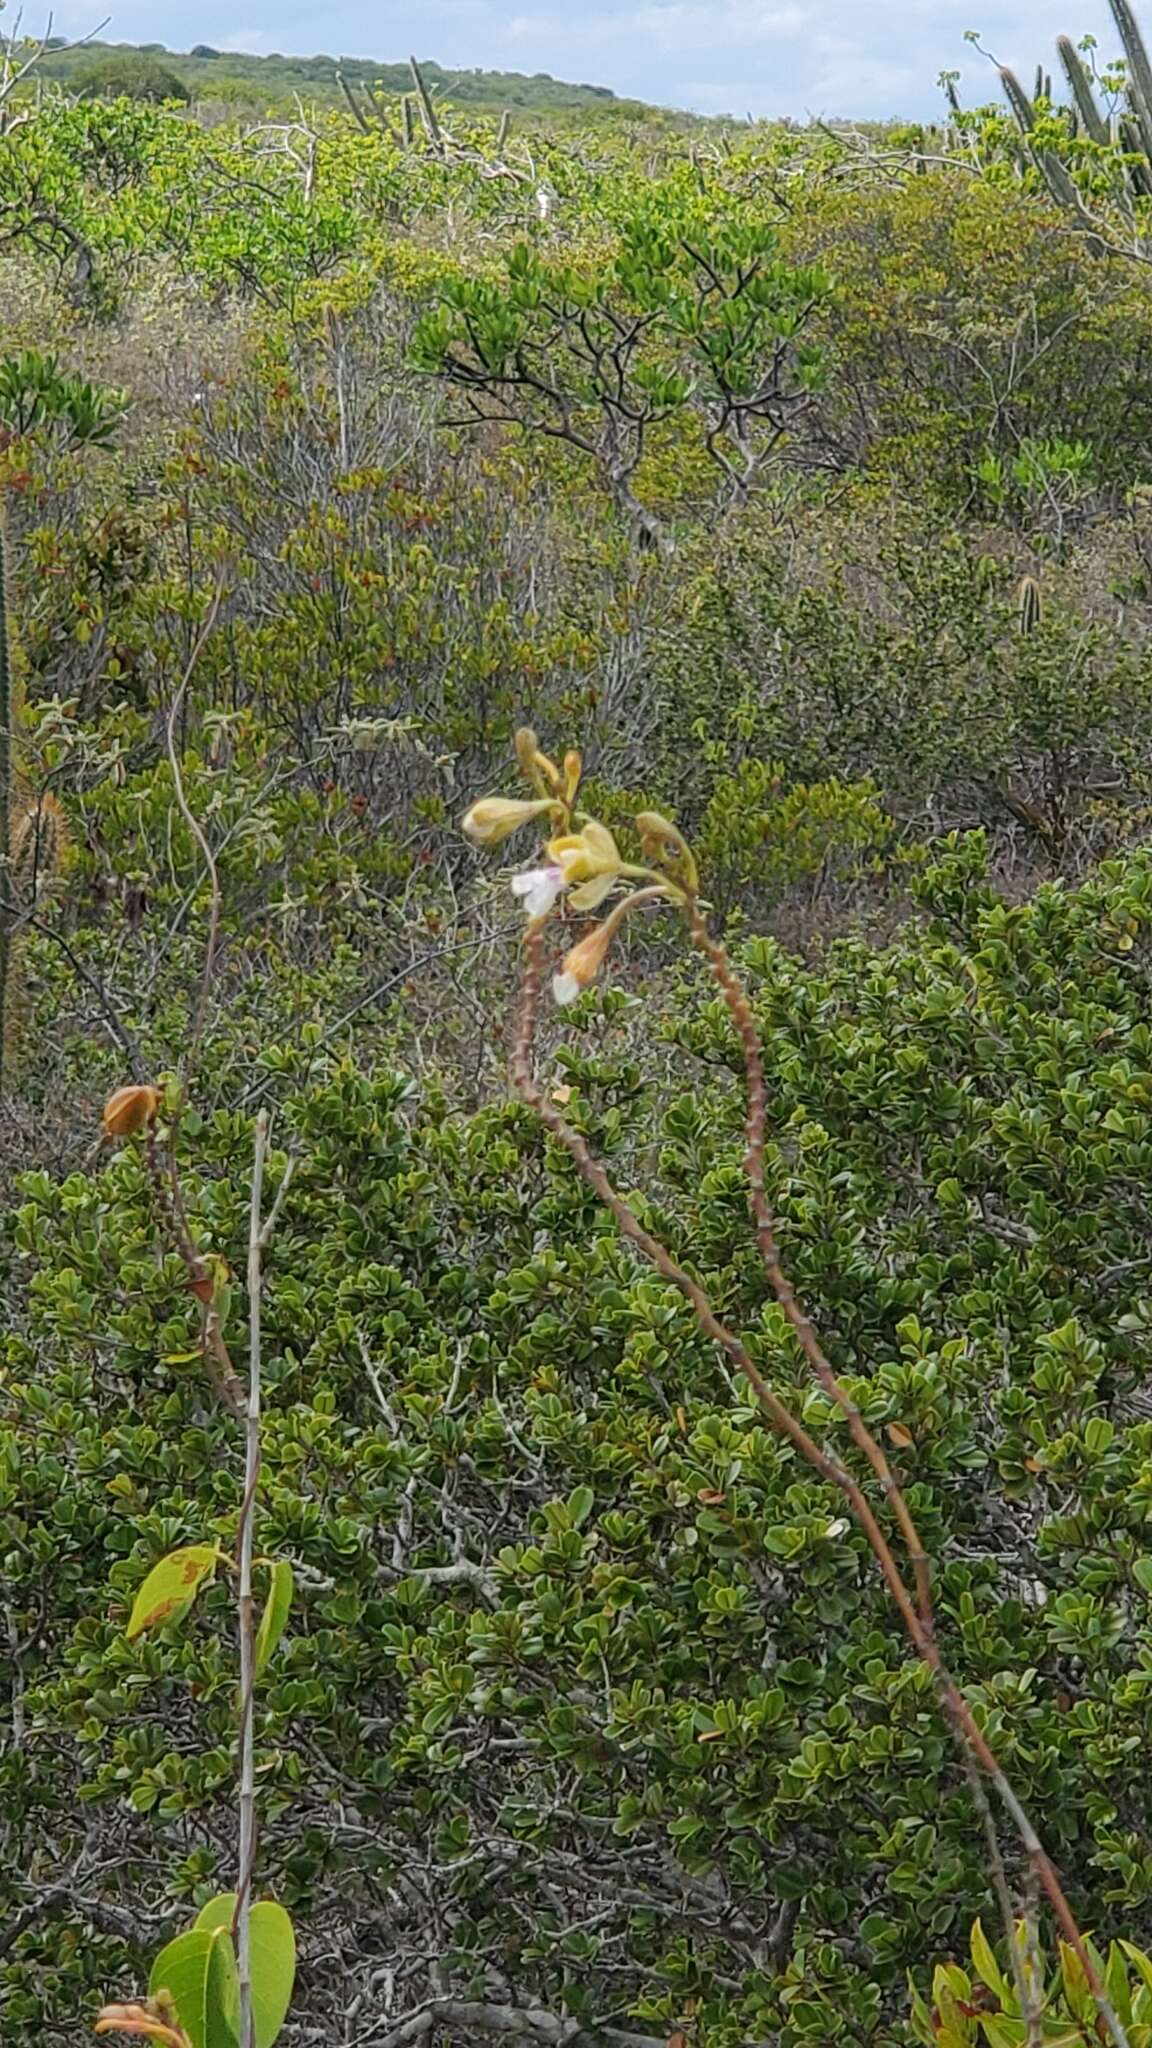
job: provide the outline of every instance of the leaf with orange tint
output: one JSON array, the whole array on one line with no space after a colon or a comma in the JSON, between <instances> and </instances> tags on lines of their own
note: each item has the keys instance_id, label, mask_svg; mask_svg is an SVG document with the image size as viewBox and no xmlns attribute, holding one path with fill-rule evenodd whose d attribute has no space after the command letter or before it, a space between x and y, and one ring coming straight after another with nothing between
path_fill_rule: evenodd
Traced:
<instances>
[{"instance_id":1,"label":"leaf with orange tint","mask_svg":"<svg viewBox=\"0 0 1152 2048\"><path fill-rule=\"evenodd\" d=\"M171 1552L150 1571L136 1596L127 1630L128 1637L133 1638L159 1622L181 1616L190 1607L202 1583L213 1574L224 1554L213 1545L195 1545Z\"/></svg>"}]
</instances>

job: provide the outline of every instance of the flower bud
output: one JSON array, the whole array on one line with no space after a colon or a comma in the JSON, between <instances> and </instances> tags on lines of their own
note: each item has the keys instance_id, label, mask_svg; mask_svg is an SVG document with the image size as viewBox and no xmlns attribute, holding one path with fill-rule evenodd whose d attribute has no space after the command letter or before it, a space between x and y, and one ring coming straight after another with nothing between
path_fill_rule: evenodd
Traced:
<instances>
[{"instance_id":1,"label":"flower bud","mask_svg":"<svg viewBox=\"0 0 1152 2048\"><path fill-rule=\"evenodd\" d=\"M533 729L526 726L518 728L514 737L514 747L517 761L522 771L529 780L533 778L538 750L538 737Z\"/></svg>"},{"instance_id":2,"label":"flower bud","mask_svg":"<svg viewBox=\"0 0 1152 2048\"><path fill-rule=\"evenodd\" d=\"M542 795L549 792L559 798L563 792L563 782L560 772L555 765L540 749L536 733L530 727L520 727L515 734L514 747L519 767L526 778Z\"/></svg>"},{"instance_id":3,"label":"flower bud","mask_svg":"<svg viewBox=\"0 0 1152 2048\"><path fill-rule=\"evenodd\" d=\"M554 1000L561 1006L569 1004L595 980L633 898L629 898L617 908L571 949L565 957L559 972L553 976L552 989Z\"/></svg>"},{"instance_id":4,"label":"flower bud","mask_svg":"<svg viewBox=\"0 0 1152 2048\"><path fill-rule=\"evenodd\" d=\"M691 891L695 891L698 885L698 873L695 861L686 841L674 823L654 810L635 815L634 824L640 837L645 856L667 869Z\"/></svg>"},{"instance_id":5,"label":"flower bud","mask_svg":"<svg viewBox=\"0 0 1152 2048\"><path fill-rule=\"evenodd\" d=\"M647 811L636 815L634 822L637 830L645 843L657 844L662 843L678 851L683 849L684 841L677 827L659 812Z\"/></svg>"},{"instance_id":6,"label":"flower bud","mask_svg":"<svg viewBox=\"0 0 1152 2048\"><path fill-rule=\"evenodd\" d=\"M148 2007L137 2004L117 2004L105 2006L97 2017L94 2030L99 2036L113 2032L143 2036L159 2044L161 2048L189 2048L187 2036L177 2025L171 2024L152 2008L156 2002L150 2000Z\"/></svg>"},{"instance_id":7,"label":"flower bud","mask_svg":"<svg viewBox=\"0 0 1152 2048\"><path fill-rule=\"evenodd\" d=\"M479 845L496 845L533 819L553 809L550 799L528 800L493 797L479 800L465 815L462 821L462 830Z\"/></svg>"},{"instance_id":8,"label":"flower bud","mask_svg":"<svg viewBox=\"0 0 1152 2048\"><path fill-rule=\"evenodd\" d=\"M108 1100L103 1111L102 1122L105 1135L110 1138L121 1138L134 1135L154 1120L159 1108L160 1094L156 1088L142 1084L131 1084L117 1089Z\"/></svg>"}]
</instances>

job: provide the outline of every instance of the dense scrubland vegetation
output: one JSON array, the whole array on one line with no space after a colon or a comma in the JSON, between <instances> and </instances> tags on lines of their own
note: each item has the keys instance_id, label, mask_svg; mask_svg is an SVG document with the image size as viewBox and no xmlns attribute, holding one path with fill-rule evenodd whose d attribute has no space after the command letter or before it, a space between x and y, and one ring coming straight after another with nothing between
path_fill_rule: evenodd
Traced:
<instances>
[{"instance_id":1,"label":"dense scrubland vegetation","mask_svg":"<svg viewBox=\"0 0 1152 2048\"><path fill-rule=\"evenodd\" d=\"M1069 73L1075 119L1048 89L884 135L700 124L621 107L511 123L349 72L342 102L249 121L15 73L0 82L0 492L9 630L0 664L0 1162L6 1319L0 1389L0 1910L0 2036L16 2048L79 2040L91 2024L197 2048L241 2040L233 1927L258 2048L461 2048L490 2038L591 2048L947 2048L1152 2039L1152 1844L1144 1765L1152 1730L1152 657L1152 77L1124 12L1128 78ZM1038 1827L1066 1893L1000 1796L989 1753Z\"/></svg>"}]
</instances>

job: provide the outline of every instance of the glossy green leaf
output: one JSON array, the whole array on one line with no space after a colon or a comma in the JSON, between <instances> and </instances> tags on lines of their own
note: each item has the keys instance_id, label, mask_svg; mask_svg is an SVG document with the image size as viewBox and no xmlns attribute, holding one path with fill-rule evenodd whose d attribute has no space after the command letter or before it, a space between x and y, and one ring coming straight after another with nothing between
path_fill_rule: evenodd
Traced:
<instances>
[{"instance_id":1,"label":"glossy green leaf","mask_svg":"<svg viewBox=\"0 0 1152 2048\"><path fill-rule=\"evenodd\" d=\"M1152 1992L1152 1960L1147 1953L1127 1940L1123 1940L1118 1944L1124 1954L1133 1965L1145 1986Z\"/></svg>"},{"instance_id":2,"label":"glossy green leaf","mask_svg":"<svg viewBox=\"0 0 1152 2048\"><path fill-rule=\"evenodd\" d=\"M1002 2016L984 2017L981 2023L984 2036L989 2048L1021 2048L1027 2038L1027 2027L1023 2021Z\"/></svg>"},{"instance_id":3,"label":"glossy green leaf","mask_svg":"<svg viewBox=\"0 0 1152 2048\"><path fill-rule=\"evenodd\" d=\"M149 1995L153 1997L165 1989L172 1999L179 2021L193 2048L238 2048L239 2022L239 1991L235 1954L227 1925L197 1926L176 1937L157 1956L149 1979Z\"/></svg>"},{"instance_id":4,"label":"glossy green leaf","mask_svg":"<svg viewBox=\"0 0 1152 2048\"><path fill-rule=\"evenodd\" d=\"M253 2016L256 2048L271 2048L282 2028L290 2006L296 1969L296 1945L292 1921L284 1908L272 1900L259 1900L252 1905L250 1920ZM201 1910L196 1925L198 1930L230 1929L236 1905L236 1893L226 1893L212 1900Z\"/></svg>"},{"instance_id":5,"label":"glossy green leaf","mask_svg":"<svg viewBox=\"0 0 1152 2048\"><path fill-rule=\"evenodd\" d=\"M269 1569L269 1586L255 1641L255 1677L260 1678L283 1633L291 1609L294 1582L291 1565L282 1559L272 1563Z\"/></svg>"}]
</instances>

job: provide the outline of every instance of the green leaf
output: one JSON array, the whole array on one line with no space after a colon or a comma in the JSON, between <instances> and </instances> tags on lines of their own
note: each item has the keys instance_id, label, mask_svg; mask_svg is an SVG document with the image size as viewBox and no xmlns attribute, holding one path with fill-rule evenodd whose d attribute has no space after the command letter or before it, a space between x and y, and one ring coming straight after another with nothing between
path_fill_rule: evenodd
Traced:
<instances>
[{"instance_id":1,"label":"green leaf","mask_svg":"<svg viewBox=\"0 0 1152 2048\"><path fill-rule=\"evenodd\" d=\"M979 1979L989 1990L993 1991L1003 2006L1007 2001L1008 1986L978 1917L971 1930L970 1945L973 1965Z\"/></svg>"},{"instance_id":2,"label":"green leaf","mask_svg":"<svg viewBox=\"0 0 1152 2048\"><path fill-rule=\"evenodd\" d=\"M1152 1991L1152 1959L1142 1950L1130 1942L1122 1939L1119 1944L1120 1948L1134 1966L1146 1986Z\"/></svg>"},{"instance_id":3,"label":"green leaf","mask_svg":"<svg viewBox=\"0 0 1152 2048\"><path fill-rule=\"evenodd\" d=\"M202 1583L212 1575L218 1563L225 1560L223 1553L213 1546L197 1545L172 1551L150 1571L136 1596L127 1630L128 1637L132 1638L160 1622L181 1616L191 1606Z\"/></svg>"},{"instance_id":4,"label":"green leaf","mask_svg":"<svg viewBox=\"0 0 1152 2048\"><path fill-rule=\"evenodd\" d=\"M238 2048L239 2020L239 1990L235 1954L228 1928L224 1925L205 1927L198 1925L173 1939L155 1959L149 1981L149 1995L154 1998L162 1989L169 1993L181 2025L193 2048Z\"/></svg>"},{"instance_id":5,"label":"green leaf","mask_svg":"<svg viewBox=\"0 0 1152 2048\"><path fill-rule=\"evenodd\" d=\"M269 1587L255 1641L255 1677L259 1680L282 1635L290 1612L293 1594L293 1574L290 1564L282 1560L271 1563L269 1570Z\"/></svg>"},{"instance_id":6,"label":"green leaf","mask_svg":"<svg viewBox=\"0 0 1152 2048\"><path fill-rule=\"evenodd\" d=\"M980 2022L989 2048L1023 2048L1027 2038L1027 2026L1024 2021L1003 2016L985 2016Z\"/></svg>"},{"instance_id":7,"label":"green leaf","mask_svg":"<svg viewBox=\"0 0 1152 2048\"><path fill-rule=\"evenodd\" d=\"M932 2022L931 2010L918 1991L910 1975L908 1983L914 2027L918 2040L923 2044L923 2048L935 2048L936 2035Z\"/></svg>"},{"instance_id":8,"label":"green leaf","mask_svg":"<svg viewBox=\"0 0 1152 2048\"><path fill-rule=\"evenodd\" d=\"M587 1486L580 1486L569 1495L567 1506L572 1526L577 1529L586 1521L595 1504L595 1495L593 1489Z\"/></svg>"},{"instance_id":9,"label":"green leaf","mask_svg":"<svg viewBox=\"0 0 1152 2048\"><path fill-rule=\"evenodd\" d=\"M1123 1952L1115 1942L1110 1946L1103 1975L1104 1985L1107 1995L1122 2026L1131 2027L1134 2018L1131 1993Z\"/></svg>"},{"instance_id":10,"label":"green leaf","mask_svg":"<svg viewBox=\"0 0 1152 2048\"><path fill-rule=\"evenodd\" d=\"M252 1905L250 1920L253 2020L256 2048L271 2048L282 2028L290 2006L296 1966L296 1946L292 1922L286 1910L274 1901L262 1900ZM207 1903L197 1918L196 1929L230 1929L236 1906L236 1893L227 1893Z\"/></svg>"},{"instance_id":11,"label":"green leaf","mask_svg":"<svg viewBox=\"0 0 1152 2048\"><path fill-rule=\"evenodd\" d=\"M1061 1974L1066 2002L1071 2013L1076 2020L1084 2024L1092 2024L1096 2017L1096 2006L1094 1997L1090 1989L1086 1970L1080 1957L1070 1944L1062 1941L1060 1945Z\"/></svg>"},{"instance_id":12,"label":"green leaf","mask_svg":"<svg viewBox=\"0 0 1152 2048\"><path fill-rule=\"evenodd\" d=\"M1152 1556L1145 1556L1136 1560L1132 1567L1132 1573L1137 1583L1145 1592L1152 1594Z\"/></svg>"}]
</instances>

